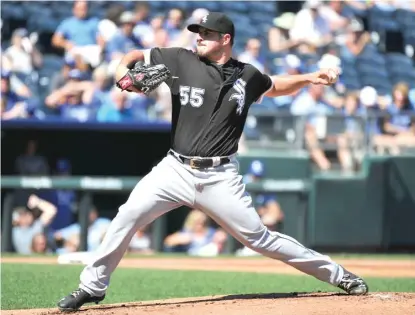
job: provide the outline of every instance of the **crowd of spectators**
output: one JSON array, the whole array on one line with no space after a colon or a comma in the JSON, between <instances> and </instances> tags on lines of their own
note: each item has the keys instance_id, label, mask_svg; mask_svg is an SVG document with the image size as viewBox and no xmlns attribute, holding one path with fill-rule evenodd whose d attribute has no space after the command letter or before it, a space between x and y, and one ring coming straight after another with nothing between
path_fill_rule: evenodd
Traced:
<instances>
[{"instance_id":1,"label":"crowd of spectators","mask_svg":"<svg viewBox=\"0 0 415 315\"><path fill-rule=\"evenodd\" d=\"M252 107L277 112L284 111L305 117L305 143L318 167L323 170L331 169L331 164L320 147L322 141L335 141L339 147L338 155L344 169L348 169L352 165L350 152L365 132L370 131L379 152L400 152L400 148L414 145L415 69L412 57L415 40L415 7L412 2L395 0L381 1L330 1L306 0L298 12L278 12L276 2L274 11L241 13L250 3L228 4L227 11L236 24L235 58L252 64L265 73L274 74L298 74L326 67L339 67L342 71L340 79L333 87L310 86L291 95L262 101ZM132 49L179 46L188 49L195 49L195 35L186 30L187 23L200 21L209 11L208 3L200 2L190 10L172 7L156 9L148 2L137 2L127 8L125 2L115 2L106 7L105 16L99 16L89 9L90 3L83 1L74 1L70 16L61 19L50 40L52 47L60 51L61 55L53 55L38 48L38 33L19 28L13 29L9 46L2 48L2 120L22 118L49 119L84 122L134 122L171 121L171 101L168 87L164 84L149 96L123 92L114 87L113 76L115 68L123 54ZM336 114L344 116L344 125L335 140L328 138L327 122L320 117ZM362 127L353 116L366 117L369 113L384 116L374 124ZM396 35L391 41L389 32L398 30L403 37L403 42ZM6 12L1 19L8 19ZM255 28L247 27L257 23Z\"/></svg>"},{"instance_id":2,"label":"crowd of spectators","mask_svg":"<svg viewBox=\"0 0 415 315\"><path fill-rule=\"evenodd\" d=\"M79 222L79 200L76 191L69 189L17 189L14 193L14 201L12 211L12 250L19 254L25 255L32 254L57 254L61 263L68 263L74 261L87 261L103 240L111 220L103 215L96 205L91 205L89 210L86 245L85 251L81 251L81 226ZM181 229L165 237L161 251L171 253L185 253L192 256L216 256L225 252L229 238L228 234L210 219L204 212L197 209L190 209ZM40 176L51 172L57 177L71 176L71 162L66 159L59 159L54 167L49 166L45 158L37 152L37 146L35 141L30 141L25 152L16 159L16 171L23 176L33 175ZM285 216L275 193L252 194L253 202L264 225L272 231L282 231ZM129 244L128 252L150 255L155 253L150 224L137 230ZM248 184L269 177L262 161L253 160L244 176L244 183ZM245 246L236 250L235 254L239 256L249 256L258 254Z\"/></svg>"}]
</instances>

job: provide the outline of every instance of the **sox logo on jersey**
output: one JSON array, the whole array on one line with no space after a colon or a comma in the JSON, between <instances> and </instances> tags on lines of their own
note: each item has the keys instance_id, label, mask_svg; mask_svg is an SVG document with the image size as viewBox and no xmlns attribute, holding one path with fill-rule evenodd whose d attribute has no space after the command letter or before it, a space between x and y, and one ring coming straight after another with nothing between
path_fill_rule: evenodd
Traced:
<instances>
[{"instance_id":1,"label":"sox logo on jersey","mask_svg":"<svg viewBox=\"0 0 415 315\"><path fill-rule=\"evenodd\" d=\"M239 115L241 115L245 104L245 91L246 83L243 79L239 78L234 84L233 87L237 92L238 93L234 93L230 96L229 101L236 99L238 104L236 111Z\"/></svg>"}]
</instances>

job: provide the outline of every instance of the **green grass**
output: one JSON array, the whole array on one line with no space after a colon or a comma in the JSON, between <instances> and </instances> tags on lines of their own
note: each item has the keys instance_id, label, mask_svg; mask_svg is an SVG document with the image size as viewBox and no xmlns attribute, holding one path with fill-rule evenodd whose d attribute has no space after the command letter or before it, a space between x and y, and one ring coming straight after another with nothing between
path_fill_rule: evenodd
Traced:
<instances>
[{"instance_id":1,"label":"green grass","mask_svg":"<svg viewBox=\"0 0 415 315\"><path fill-rule=\"evenodd\" d=\"M353 253L323 253L328 255L334 259L377 259L400 260L415 260L415 254L381 254L363 253L359 254ZM168 258L198 259L198 257L190 257L186 254L176 253L158 253L154 255L127 254L124 256L127 258L135 258L146 259L162 258L170 259ZM210 258L211 259L226 259L230 258L235 259L269 259L262 256L242 257L235 256L234 254L224 254L219 256ZM1 257L27 257L27 255L22 255L14 253L1 253ZM45 254L33 254L29 257L38 257L45 258L45 256ZM48 254L46 256L53 257L57 257L57 254ZM200 259L204 259L201 256Z\"/></svg>"},{"instance_id":2,"label":"green grass","mask_svg":"<svg viewBox=\"0 0 415 315\"><path fill-rule=\"evenodd\" d=\"M327 284L308 276L294 276L269 274L193 271L176 271L129 269L119 268L114 272L105 303L129 302L180 297L188 297L230 294L280 293L289 292L309 292L322 291L339 292L341 291ZM14 309L55 307L57 301L77 287L82 266L64 265L9 264L5 263L1 265L2 270L2 309ZM394 279L368 278L367 280L372 292L392 291L397 292L415 292L415 278L409 279Z\"/></svg>"}]
</instances>

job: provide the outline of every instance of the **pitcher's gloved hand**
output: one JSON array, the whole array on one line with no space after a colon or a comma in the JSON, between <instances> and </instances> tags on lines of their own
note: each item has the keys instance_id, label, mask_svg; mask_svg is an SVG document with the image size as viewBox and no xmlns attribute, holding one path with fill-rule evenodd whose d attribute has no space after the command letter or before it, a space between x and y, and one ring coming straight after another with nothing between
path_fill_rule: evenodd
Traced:
<instances>
[{"instance_id":1,"label":"pitcher's gloved hand","mask_svg":"<svg viewBox=\"0 0 415 315\"><path fill-rule=\"evenodd\" d=\"M123 91L125 90L131 92L139 92L143 93L147 95L154 90L165 81L171 77L171 74L169 70L164 64L154 65L148 65L138 62L133 69L130 69L126 74L126 75L116 82L116 86Z\"/></svg>"}]
</instances>

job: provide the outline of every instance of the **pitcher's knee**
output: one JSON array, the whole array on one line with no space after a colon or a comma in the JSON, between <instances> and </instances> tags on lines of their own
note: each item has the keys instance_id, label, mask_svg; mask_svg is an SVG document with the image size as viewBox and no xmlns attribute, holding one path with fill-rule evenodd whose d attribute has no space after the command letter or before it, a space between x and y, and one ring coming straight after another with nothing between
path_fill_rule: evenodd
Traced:
<instances>
[{"instance_id":1,"label":"pitcher's knee","mask_svg":"<svg viewBox=\"0 0 415 315\"><path fill-rule=\"evenodd\" d=\"M140 222L146 225L158 217L158 212L154 205L147 202L138 203L132 202L127 202L119 207L117 215L123 222Z\"/></svg>"},{"instance_id":2,"label":"pitcher's knee","mask_svg":"<svg viewBox=\"0 0 415 315\"><path fill-rule=\"evenodd\" d=\"M267 251L268 251L270 247L274 247L275 242L278 238L278 233L276 232L269 231L268 229L264 229L264 230L257 233L252 234L246 237L247 244L244 244L247 246L258 252Z\"/></svg>"}]
</instances>

